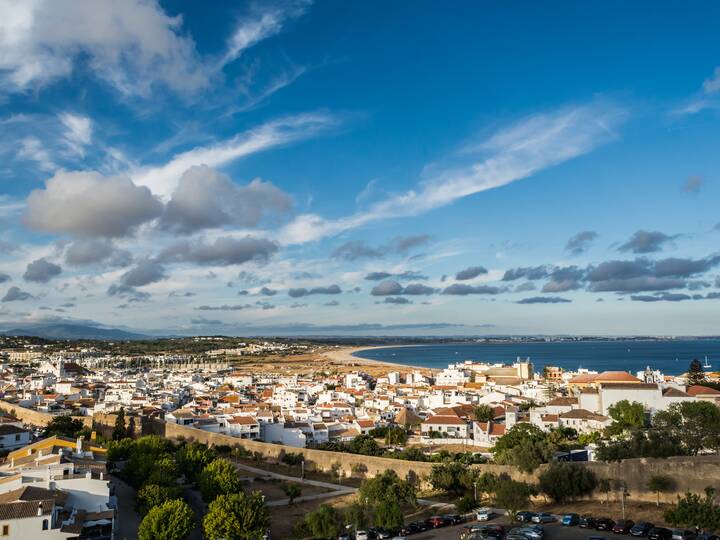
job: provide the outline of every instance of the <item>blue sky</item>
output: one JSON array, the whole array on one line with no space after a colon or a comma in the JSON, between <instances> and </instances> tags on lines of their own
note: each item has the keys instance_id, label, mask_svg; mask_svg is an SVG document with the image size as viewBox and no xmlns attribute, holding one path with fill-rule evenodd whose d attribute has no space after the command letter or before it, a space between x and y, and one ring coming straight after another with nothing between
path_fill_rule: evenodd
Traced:
<instances>
[{"instance_id":1,"label":"blue sky","mask_svg":"<svg viewBox=\"0 0 720 540\"><path fill-rule=\"evenodd\" d=\"M456 2L451 8L434 2L293 2L219 3L131 1L123 2L35 1L0 5L0 325L71 321L175 333L416 334L715 334L720 305L720 181L720 70L719 5L701 1L691 11L678 2L656 2L651 12L641 4L606 2L540 4L528 2Z\"/></svg>"}]
</instances>

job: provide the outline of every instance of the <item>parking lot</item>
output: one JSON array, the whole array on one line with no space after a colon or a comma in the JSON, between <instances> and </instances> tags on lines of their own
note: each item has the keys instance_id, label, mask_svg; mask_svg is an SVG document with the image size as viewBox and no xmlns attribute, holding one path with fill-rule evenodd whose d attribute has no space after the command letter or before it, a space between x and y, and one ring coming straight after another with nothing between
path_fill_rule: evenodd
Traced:
<instances>
[{"instance_id":1,"label":"parking lot","mask_svg":"<svg viewBox=\"0 0 720 540\"><path fill-rule=\"evenodd\" d=\"M602 537L608 540L627 540L634 537L628 535L620 535L605 531L597 531L593 529L584 529L577 526L564 527L558 522L544 525L545 535L543 540L586 540L590 537ZM414 535L408 538L421 540L438 539L457 539L464 530L463 526L469 524L480 523L475 521L471 521L462 525L441 528ZM506 529L509 525L508 521L503 518L498 518L485 523L496 523L505 525ZM514 526L521 526L524 524L518 524Z\"/></svg>"}]
</instances>

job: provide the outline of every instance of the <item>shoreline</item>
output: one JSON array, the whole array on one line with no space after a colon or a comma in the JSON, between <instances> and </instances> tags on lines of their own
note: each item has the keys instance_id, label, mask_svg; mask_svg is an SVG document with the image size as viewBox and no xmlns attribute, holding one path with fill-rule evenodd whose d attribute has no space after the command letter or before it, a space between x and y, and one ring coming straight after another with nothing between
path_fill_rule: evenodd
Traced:
<instances>
[{"instance_id":1,"label":"shoreline","mask_svg":"<svg viewBox=\"0 0 720 540\"><path fill-rule=\"evenodd\" d=\"M398 347L395 345L387 345L384 346L341 347L337 349L323 352L321 355L331 361L346 365L353 365L375 367L383 367L399 369L401 368L434 371L434 368L425 367L364 358L354 355L356 352L380 349ZM420 345L406 345L410 347L422 346Z\"/></svg>"}]
</instances>

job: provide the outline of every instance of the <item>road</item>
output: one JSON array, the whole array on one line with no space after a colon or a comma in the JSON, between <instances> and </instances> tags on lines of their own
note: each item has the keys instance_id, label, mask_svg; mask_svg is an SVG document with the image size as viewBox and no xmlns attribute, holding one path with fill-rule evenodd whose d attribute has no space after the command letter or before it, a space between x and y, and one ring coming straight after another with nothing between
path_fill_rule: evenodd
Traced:
<instances>
[{"instance_id":1,"label":"road","mask_svg":"<svg viewBox=\"0 0 720 540\"><path fill-rule=\"evenodd\" d=\"M591 537L600 537L610 540L628 540L633 537L629 535L620 535L604 531L596 531L592 529L583 529L576 526L570 527L564 527L558 523L544 524L545 536L543 540L587 540ZM412 540L451 539L457 539L463 531L463 525L446 527L410 536ZM488 523L499 523L508 526L508 523L502 518L498 518ZM471 520L470 524L480 523Z\"/></svg>"},{"instance_id":2,"label":"road","mask_svg":"<svg viewBox=\"0 0 720 540\"><path fill-rule=\"evenodd\" d=\"M139 515L135 509L136 493L134 489L116 476L110 477L114 485L117 502L117 515L115 536L117 540L131 540L137 538L139 526L141 520Z\"/></svg>"}]
</instances>

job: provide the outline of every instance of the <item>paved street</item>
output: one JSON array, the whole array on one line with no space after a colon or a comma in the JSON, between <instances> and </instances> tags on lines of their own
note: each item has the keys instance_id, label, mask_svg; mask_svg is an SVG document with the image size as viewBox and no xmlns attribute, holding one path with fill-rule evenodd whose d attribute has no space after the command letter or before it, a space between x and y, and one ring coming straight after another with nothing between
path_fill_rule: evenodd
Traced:
<instances>
[{"instance_id":1,"label":"paved street","mask_svg":"<svg viewBox=\"0 0 720 540\"><path fill-rule=\"evenodd\" d=\"M544 524L545 532L545 536L543 540L586 540L590 537L600 537L610 540L628 540L634 538L629 535L621 535L610 533L606 531L598 531L591 529L583 529L576 526L570 527L564 527L558 523ZM469 524L467 523L459 526L449 527L442 528L411 536L410 538L419 540L442 539L457 539L463 531L463 525ZM502 519L491 520L491 523L501 523L507 526L507 522ZM470 524L479 523L471 520Z\"/></svg>"}]
</instances>

